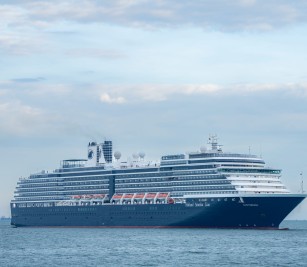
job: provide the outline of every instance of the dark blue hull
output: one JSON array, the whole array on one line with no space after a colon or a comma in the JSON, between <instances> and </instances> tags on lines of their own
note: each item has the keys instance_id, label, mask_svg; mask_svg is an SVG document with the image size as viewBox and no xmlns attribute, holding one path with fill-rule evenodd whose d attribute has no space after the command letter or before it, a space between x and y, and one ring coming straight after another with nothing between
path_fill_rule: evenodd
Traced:
<instances>
[{"instance_id":1,"label":"dark blue hull","mask_svg":"<svg viewBox=\"0 0 307 267\"><path fill-rule=\"evenodd\" d=\"M12 216L11 224L18 227L27 226L88 227L197 227L220 228L278 228L283 219L306 197L304 196L256 196L244 197L210 198L204 199L200 198L190 199L186 204L150 204L128 205L113 205L109 204L93 206L65 206L43 207L20 208L12 206L11 210Z\"/></svg>"}]
</instances>

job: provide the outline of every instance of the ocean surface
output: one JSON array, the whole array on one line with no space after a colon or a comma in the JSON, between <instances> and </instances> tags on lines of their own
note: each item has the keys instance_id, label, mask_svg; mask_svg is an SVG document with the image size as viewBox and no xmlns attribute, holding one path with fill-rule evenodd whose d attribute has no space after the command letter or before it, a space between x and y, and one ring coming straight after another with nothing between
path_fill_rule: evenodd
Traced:
<instances>
[{"instance_id":1,"label":"ocean surface","mask_svg":"<svg viewBox=\"0 0 307 267\"><path fill-rule=\"evenodd\" d=\"M246 230L212 229L157 229L79 228L13 228L9 225L9 221L0 221L0 267L19 266L31 267L66 266L135 266L257 266L307 266L307 221L285 221L280 227L289 227L291 230Z\"/></svg>"}]
</instances>

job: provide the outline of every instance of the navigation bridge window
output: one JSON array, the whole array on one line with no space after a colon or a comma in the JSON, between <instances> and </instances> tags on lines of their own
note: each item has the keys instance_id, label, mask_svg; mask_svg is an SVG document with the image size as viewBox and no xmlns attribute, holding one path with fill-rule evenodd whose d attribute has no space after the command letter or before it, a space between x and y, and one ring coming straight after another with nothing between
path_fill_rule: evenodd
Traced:
<instances>
[{"instance_id":1,"label":"navigation bridge window","mask_svg":"<svg viewBox=\"0 0 307 267\"><path fill-rule=\"evenodd\" d=\"M87 162L87 160L79 159L73 159L69 160L63 160L61 163L62 168L69 168L84 167L86 162Z\"/></svg>"},{"instance_id":2,"label":"navigation bridge window","mask_svg":"<svg viewBox=\"0 0 307 267\"><path fill-rule=\"evenodd\" d=\"M183 154L179 154L177 155L172 155L162 156L162 158L160 159L165 160L169 160L184 159L185 157L185 155Z\"/></svg>"}]
</instances>

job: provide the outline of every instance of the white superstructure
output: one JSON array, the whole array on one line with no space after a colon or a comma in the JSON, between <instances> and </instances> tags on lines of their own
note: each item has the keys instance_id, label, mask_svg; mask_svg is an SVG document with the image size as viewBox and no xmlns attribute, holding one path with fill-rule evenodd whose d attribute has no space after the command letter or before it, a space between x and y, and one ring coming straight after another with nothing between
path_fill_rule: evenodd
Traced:
<instances>
[{"instance_id":1,"label":"white superstructure","mask_svg":"<svg viewBox=\"0 0 307 267\"><path fill-rule=\"evenodd\" d=\"M230 196L274 194L290 194L280 179L282 170L266 167L262 158L248 154L225 153L218 144L216 136L210 136L209 141L210 148L203 147L197 152L162 156L160 162L145 162L145 153L136 153L131 161L120 162L121 152L114 152L115 161L113 161L112 142L107 140L102 143L90 142L88 146L88 160L64 160L60 168L48 173L44 171L40 173L30 175L28 178L19 180L13 203L38 203L42 204L57 201L64 201L72 199L94 199L99 196L108 202L114 196L129 194L129 198L134 199L139 194L156 193L166 194L170 197L179 199L189 198L197 196Z\"/></svg>"}]
</instances>

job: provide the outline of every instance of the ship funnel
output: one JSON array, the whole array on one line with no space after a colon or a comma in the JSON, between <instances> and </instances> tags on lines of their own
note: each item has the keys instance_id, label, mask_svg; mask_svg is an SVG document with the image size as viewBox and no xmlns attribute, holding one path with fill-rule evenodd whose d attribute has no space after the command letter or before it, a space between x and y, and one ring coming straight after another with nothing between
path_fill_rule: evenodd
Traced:
<instances>
[{"instance_id":1,"label":"ship funnel","mask_svg":"<svg viewBox=\"0 0 307 267\"><path fill-rule=\"evenodd\" d=\"M88 147L88 155L87 166L97 166L100 162L100 164L105 163L112 163L112 156L113 158L112 151L112 141L104 141L103 143L99 144L95 142L89 142Z\"/></svg>"},{"instance_id":2,"label":"ship funnel","mask_svg":"<svg viewBox=\"0 0 307 267\"><path fill-rule=\"evenodd\" d=\"M87 166L96 166L99 162L99 160L101 156L101 150L99 145L95 142L89 142L88 147L87 164Z\"/></svg>"}]
</instances>

